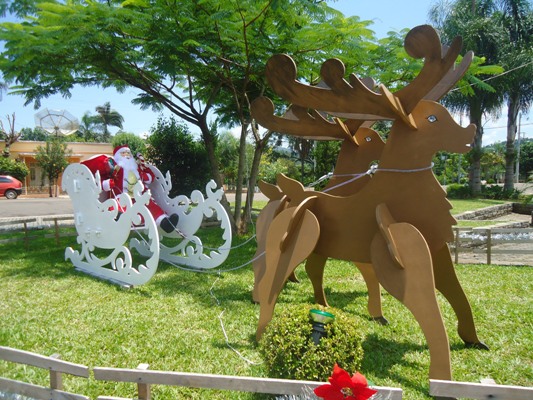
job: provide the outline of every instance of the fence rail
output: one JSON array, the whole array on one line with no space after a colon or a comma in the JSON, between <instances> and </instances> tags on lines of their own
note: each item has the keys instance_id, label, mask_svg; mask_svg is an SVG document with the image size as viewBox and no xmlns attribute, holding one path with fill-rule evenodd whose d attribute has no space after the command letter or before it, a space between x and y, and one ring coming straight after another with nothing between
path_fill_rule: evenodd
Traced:
<instances>
[{"instance_id":1,"label":"fence rail","mask_svg":"<svg viewBox=\"0 0 533 400\"><path fill-rule=\"evenodd\" d=\"M493 255L498 254L521 255L532 255L532 257L527 257L530 261L529 263L533 262L533 228L464 228L454 227L454 234L455 238L451 246L455 259L455 263L459 263L459 254L469 253L486 254L486 264L491 264Z\"/></svg>"},{"instance_id":2,"label":"fence rail","mask_svg":"<svg viewBox=\"0 0 533 400\"><path fill-rule=\"evenodd\" d=\"M66 374L89 378L89 368L86 366L65 361L60 360L58 355L53 355L49 357L25 351L14 349L8 347L0 346L0 359L10 362L32 366L50 371L50 387L40 386L20 381L3 378L0 377L0 392L7 392L20 395L27 396L34 399L75 400L89 400L89 398L83 395L63 391L62 374Z\"/></svg>"},{"instance_id":3,"label":"fence rail","mask_svg":"<svg viewBox=\"0 0 533 400\"><path fill-rule=\"evenodd\" d=\"M44 229L53 226L54 232L53 234L44 234L45 238L56 238L56 244L59 244L59 237L65 237L76 236L76 232L61 232L60 229L62 225L74 226L74 219L73 215L64 215L62 216L37 217L17 218L0 221L0 231L19 232L23 232L24 236L14 236L0 240L0 244L21 241L25 242L26 247L29 247L29 240L44 236L34 234L34 231Z\"/></svg>"},{"instance_id":4,"label":"fence rail","mask_svg":"<svg viewBox=\"0 0 533 400\"><path fill-rule=\"evenodd\" d=\"M313 389L325 383L323 382L261 378L188 373L148 370L148 364L142 364L136 369L122 369L95 367L93 370L95 379L108 381L137 383L139 400L151 400L150 386L155 384L199 388L225 390L282 395L302 395L306 389ZM396 388L374 387L383 397L392 400L402 400L402 389ZM100 396L98 400L104 400Z\"/></svg>"},{"instance_id":5,"label":"fence rail","mask_svg":"<svg viewBox=\"0 0 533 400\"><path fill-rule=\"evenodd\" d=\"M531 400L533 397L533 388L514 386L510 386L498 385L494 383L476 383L460 382L436 380L430 380L430 395L434 396L453 397L475 399L488 399L517 400Z\"/></svg>"}]
</instances>

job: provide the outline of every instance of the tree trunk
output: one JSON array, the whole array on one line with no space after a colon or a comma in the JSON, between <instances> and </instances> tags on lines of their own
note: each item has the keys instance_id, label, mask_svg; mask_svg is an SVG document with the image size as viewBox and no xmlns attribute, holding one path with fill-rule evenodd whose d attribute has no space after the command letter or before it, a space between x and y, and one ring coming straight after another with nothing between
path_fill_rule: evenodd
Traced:
<instances>
[{"instance_id":1,"label":"tree trunk","mask_svg":"<svg viewBox=\"0 0 533 400\"><path fill-rule=\"evenodd\" d=\"M237 178L236 186L235 199L235 209L234 218L236 226L239 227L241 226L241 222L242 192L243 186L244 174L246 167L246 139L248 128L248 124L241 124L241 130L239 148L239 158Z\"/></svg>"},{"instance_id":2,"label":"tree trunk","mask_svg":"<svg viewBox=\"0 0 533 400\"><path fill-rule=\"evenodd\" d=\"M482 146L483 128L481 124L481 111L470 109L470 123L476 124L476 132L470 153L471 160L469 174L469 187L472 194L477 195L481 193L481 158L483 150Z\"/></svg>"},{"instance_id":3,"label":"tree trunk","mask_svg":"<svg viewBox=\"0 0 533 400\"><path fill-rule=\"evenodd\" d=\"M517 128L517 119L519 108L519 93L512 93L509 98L508 103L507 126L506 152L505 155L505 170L504 191L512 191L514 187L515 174L514 171L517 153L515 143ZM520 176L516 176L517 183Z\"/></svg>"},{"instance_id":4,"label":"tree trunk","mask_svg":"<svg viewBox=\"0 0 533 400\"><path fill-rule=\"evenodd\" d=\"M215 150L215 141L213 135L210 130L205 120L199 125L201 130L203 143L206 150L211 170L211 174L218 188L223 187L223 183L219 168ZM231 208L225 194L224 194L221 200L221 204L224 208L229 216L230 222L232 228L232 232L237 232L237 227L236 222L233 216Z\"/></svg>"},{"instance_id":5,"label":"tree trunk","mask_svg":"<svg viewBox=\"0 0 533 400\"><path fill-rule=\"evenodd\" d=\"M248 188L246 199L246 203L244 208L243 215L239 231L240 234L246 234L248 231L249 224L251 221L251 213L253 205L253 201L261 159L262 154L268 140L264 139L258 142L257 141L254 151L254 155L249 179Z\"/></svg>"}]
</instances>

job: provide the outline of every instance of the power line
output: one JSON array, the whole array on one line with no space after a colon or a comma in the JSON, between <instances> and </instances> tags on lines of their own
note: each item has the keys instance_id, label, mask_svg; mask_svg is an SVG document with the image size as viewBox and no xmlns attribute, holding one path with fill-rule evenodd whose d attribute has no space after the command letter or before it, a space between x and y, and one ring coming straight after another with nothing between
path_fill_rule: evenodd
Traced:
<instances>
[{"instance_id":1,"label":"power line","mask_svg":"<svg viewBox=\"0 0 533 400\"><path fill-rule=\"evenodd\" d=\"M492 76L487 78L487 79L482 80L482 82L486 82L490 80L494 79L507 74L521 68L523 68L529 65L533 64L533 61L530 61L530 62L523 64L519 66L503 72L497 75ZM459 87L455 88L449 91L452 92L458 90L465 87L477 85L479 84L475 81L474 83L463 85Z\"/></svg>"}]
</instances>

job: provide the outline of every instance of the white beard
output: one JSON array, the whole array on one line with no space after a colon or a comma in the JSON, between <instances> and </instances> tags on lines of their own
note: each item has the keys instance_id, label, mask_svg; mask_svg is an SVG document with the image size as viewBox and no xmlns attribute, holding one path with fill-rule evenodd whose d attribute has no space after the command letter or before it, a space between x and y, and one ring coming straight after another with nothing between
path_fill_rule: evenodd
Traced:
<instances>
[{"instance_id":1,"label":"white beard","mask_svg":"<svg viewBox=\"0 0 533 400\"><path fill-rule=\"evenodd\" d=\"M138 180L140 177L138 169L138 166L135 159L133 157L129 158L123 157L119 154L118 153L115 157L116 164L117 163L124 171L124 177L126 178L130 173L130 171L134 173Z\"/></svg>"},{"instance_id":2,"label":"white beard","mask_svg":"<svg viewBox=\"0 0 533 400\"><path fill-rule=\"evenodd\" d=\"M116 154L114 158L116 162L123 170L123 191L128 193L133 194L133 188L135 184L140 178L138 167L136 161L133 157L129 158L123 157L119 154ZM135 177L134 179L130 176L132 175Z\"/></svg>"}]
</instances>

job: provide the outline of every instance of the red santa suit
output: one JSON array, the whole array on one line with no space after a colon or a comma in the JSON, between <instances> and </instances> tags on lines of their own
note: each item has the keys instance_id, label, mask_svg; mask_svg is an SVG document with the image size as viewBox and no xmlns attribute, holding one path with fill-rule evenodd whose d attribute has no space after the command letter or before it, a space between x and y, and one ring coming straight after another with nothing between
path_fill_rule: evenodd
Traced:
<instances>
[{"instance_id":1,"label":"red santa suit","mask_svg":"<svg viewBox=\"0 0 533 400\"><path fill-rule=\"evenodd\" d=\"M152 171L146 166L142 164L138 165L136 161L133 157L130 150L126 145L118 146L114 149L112 158L106 155L99 155L81 162L89 168L94 175L97 170L100 174L101 182L103 190L110 193L111 197L115 198L124 193L128 193L133 199L133 188L140 180L143 185L142 192L146 190L146 185L150 184L155 178ZM147 206L157 225L161 227L165 232L169 233L176 229L179 218L177 214L173 214L169 217L151 198ZM119 209L123 208L119 203Z\"/></svg>"}]
</instances>

